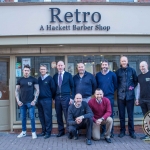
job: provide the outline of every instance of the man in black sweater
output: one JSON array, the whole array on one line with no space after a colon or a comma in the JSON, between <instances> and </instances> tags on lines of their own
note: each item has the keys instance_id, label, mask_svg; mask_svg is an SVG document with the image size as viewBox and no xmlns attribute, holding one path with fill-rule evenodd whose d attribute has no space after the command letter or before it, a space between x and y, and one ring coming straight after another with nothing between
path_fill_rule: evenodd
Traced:
<instances>
[{"instance_id":1,"label":"man in black sweater","mask_svg":"<svg viewBox=\"0 0 150 150\"><path fill-rule=\"evenodd\" d=\"M84 101L82 101L82 95L80 94L76 94L75 99L75 100L74 104L70 105L68 111L68 117L69 133L68 138L71 139L74 137L75 140L79 139L78 138L78 133L77 133L79 129L87 128L86 129L86 143L87 145L91 145L92 144L91 141L91 136L93 123L92 116L93 118L93 114L90 108L86 102Z\"/></svg>"},{"instance_id":2,"label":"man in black sweater","mask_svg":"<svg viewBox=\"0 0 150 150\"><path fill-rule=\"evenodd\" d=\"M50 137L52 128L52 98L54 94L55 90L55 84L52 77L47 74L47 66L45 65L41 65L40 67L40 71L41 75L38 79L39 89L40 87L40 92L38 100L38 109L39 117L42 127L42 134L41 132L40 136L44 136L44 139L46 139Z\"/></svg>"},{"instance_id":3,"label":"man in black sweater","mask_svg":"<svg viewBox=\"0 0 150 150\"><path fill-rule=\"evenodd\" d=\"M77 66L78 72L73 78L74 82L75 92L75 94L80 93L82 95L83 99L84 102L85 100L88 104L88 102L91 98L91 97L94 93L97 87L97 85L95 77L90 73L86 71L85 70L85 65L83 63L79 63Z\"/></svg>"},{"instance_id":4,"label":"man in black sweater","mask_svg":"<svg viewBox=\"0 0 150 150\"><path fill-rule=\"evenodd\" d=\"M148 69L148 65L146 61L142 61L140 64L140 67L141 73L142 74L138 75L138 83L136 95L136 99L135 103L136 105L140 105L144 116L145 116L148 111L150 111L150 71ZM139 138L144 140L150 138L149 136L145 135L146 136Z\"/></svg>"},{"instance_id":5,"label":"man in black sweater","mask_svg":"<svg viewBox=\"0 0 150 150\"><path fill-rule=\"evenodd\" d=\"M57 64L58 73L55 74L53 78L55 83L55 85L57 88L55 94L55 105L57 120L59 133L58 133L57 137L63 136L65 133L64 125L63 120L63 114L64 112L65 119L67 123L67 117L69 104L73 103L74 95L74 85L73 81L72 76L71 74L65 71L64 72L65 66L65 65L63 61L59 61Z\"/></svg>"}]
</instances>

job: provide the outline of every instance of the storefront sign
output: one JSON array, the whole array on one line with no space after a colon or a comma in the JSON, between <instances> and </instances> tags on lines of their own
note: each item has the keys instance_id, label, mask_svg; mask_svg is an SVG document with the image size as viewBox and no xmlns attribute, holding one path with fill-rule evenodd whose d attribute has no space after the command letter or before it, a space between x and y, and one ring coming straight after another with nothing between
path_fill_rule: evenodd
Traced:
<instances>
[{"instance_id":1,"label":"storefront sign","mask_svg":"<svg viewBox=\"0 0 150 150\"><path fill-rule=\"evenodd\" d=\"M150 22L149 15L144 14L150 14L150 6L146 6L130 5L131 6L123 5L100 5L95 4L89 5L83 5L77 4L73 5L72 3L59 5L55 4L51 3L52 4L43 4L37 5L31 4L33 5L27 4L13 4L13 6L0 6L0 14L4 14L0 16L0 36L36 36L41 35L39 36L52 35L149 35L150 33L149 26L150 28ZM30 37L26 42L28 43L30 41ZM58 42L54 37L54 42ZM22 41L21 37L18 42ZM44 41L48 40L46 37ZM111 41L107 41L110 43Z\"/></svg>"},{"instance_id":2,"label":"storefront sign","mask_svg":"<svg viewBox=\"0 0 150 150\"><path fill-rule=\"evenodd\" d=\"M76 8L74 12L65 12L63 16L61 17L60 18L61 10L60 8L49 8L50 10L50 25L42 25L40 26L40 30L44 30L55 31L59 30L60 31L67 31L71 30L76 31L82 31L101 30L108 31L110 30L110 26L103 26L100 24L96 24L99 23L101 19L101 15L100 12L81 12L77 9ZM64 23L69 24L73 22L73 21L77 24L67 25L62 25L59 23ZM90 21L94 24L92 25L88 25L89 20ZM51 25L52 23L56 23L58 25Z\"/></svg>"}]
</instances>

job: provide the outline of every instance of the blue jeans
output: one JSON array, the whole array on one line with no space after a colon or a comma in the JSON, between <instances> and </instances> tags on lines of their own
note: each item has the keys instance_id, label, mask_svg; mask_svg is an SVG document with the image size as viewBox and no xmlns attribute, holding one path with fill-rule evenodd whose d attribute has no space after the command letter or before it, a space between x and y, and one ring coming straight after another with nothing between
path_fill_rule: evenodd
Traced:
<instances>
[{"instance_id":1,"label":"blue jeans","mask_svg":"<svg viewBox=\"0 0 150 150\"><path fill-rule=\"evenodd\" d=\"M32 106L31 103L25 103L27 104L23 104L20 108L22 123L22 131L26 131L26 124L27 110L28 109L31 122L32 132L35 132L35 106Z\"/></svg>"}]
</instances>

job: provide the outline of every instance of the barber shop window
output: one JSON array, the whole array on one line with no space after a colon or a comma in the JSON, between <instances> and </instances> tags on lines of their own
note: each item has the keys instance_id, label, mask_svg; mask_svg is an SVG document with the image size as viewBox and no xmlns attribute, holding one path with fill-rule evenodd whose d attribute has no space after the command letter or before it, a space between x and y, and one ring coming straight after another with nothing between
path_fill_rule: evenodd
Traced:
<instances>
[{"instance_id":1,"label":"barber shop window","mask_svg":"<svg viewBox=\"0 0 150 150\"><path fill-rule=\"evenodd\" d=\"M16 57L16 83L18 79L23 76L22 70L24 66L25 65L27 64L31 66L31 73L30 75L38 79L38 78L40 75L39 68L42 63L43 66L43 64L47 66L48 72L46 73L53 77L53 75L57 72L56 63L60 60L64 61L64 56L46 56L34 57L24 56L22 57ZM16 103L16 121L21 120L20 115L20 110L18 105ZM56 120L54 106L53 107L53 122L56 122ZM36 107L35 112L35 117L37 121L38 119L38 111ZM29 119L29 114L27 114L27 115Z\"/></svg>"},{"instance_id":2,"label":"barber shop window","mask_svg":"<svg viewBox=\"0 0 150 150\"><path fill-rule=\"evenodd\" d=\"M97 72L101 71L101 62L103 59L107 59L109 62L109 69L114 72L118 69L120 68L120 56L122 55L78 55L80 56L77 55L73 56L68 56L68 70L72 75L73 77L77 72L77 68L76 68L78 63L83 62L85 66L85 70L93 74L94 75L96 75ZM129 62L129 66L135 69L138 75L140 74L139 65L140 62L143 61L143 60L148 62L149 65L150 63L150 56L128 55L127 55ZM140 106L135 106L134 109L134 118L142 118L143 116ZM115 93L114 100L115 98L114 105L114 118L117 119L119 118L119 116L117 104L117 94L115 91ZM126 113L126 117L127 119L127 115ZM150 71L150 68L149 69Z\"/></svg>"}]
</instances>

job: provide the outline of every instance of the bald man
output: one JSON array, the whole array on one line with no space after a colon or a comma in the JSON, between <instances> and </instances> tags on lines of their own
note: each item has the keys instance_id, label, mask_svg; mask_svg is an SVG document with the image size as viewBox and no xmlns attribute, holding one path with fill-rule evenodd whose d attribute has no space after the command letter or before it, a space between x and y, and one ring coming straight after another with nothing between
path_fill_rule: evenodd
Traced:
<instances>
[{"instance_id":1,"label":"bald man","mask_svg":"<svg viewBox=\"0 0 150 150\"><path fill-rule=\"evenodd\" d=\"M140 105L144 116L149 110L150 112L150 71L148 69L148 65L146 61L142 61L139 66L140 70L141 70L141 74L139 75L138 76L138 82L137 91L135 104L138 105ZM143 139L144 140L150 138L146 135L142 137L139 139Z\"/></svg>"},{"instance_id":2,"label":"bald man","mask_svg":"<svg viewBox=\"0 0 150 150\"><path fill-rule=\"evenodd\" d=\"M70 105L68 111L68 117L69 133L68 138L71 139L74 137L75 141L76 140L78 139L78 135L77 131L80 129L81 129L85 128L86 130L86 143L87 145L91 145L92 144L91 141L91 137L92 131L93 119L92 121L93 114L90 108L86 102L84 101L82 101L82 96L81 94L77 94L76 93L75 98L74 104Z\"/></svg>"},{"instance_id":3,"label":"bald man","mask_svg":"<svg viewBox=\"0 0 150 150\"><path fill-rule=\"evenodd\" d=\"M83 99L84 102L85 100L88 104L88 102L91 98L91 97L94 93L97 87L97 85L96 80L92 74L86 71L85 70L85 65L83 63L79 63L77 66L78 73L73 77L75 90L75 94L80 93L82 95Z\"/></svg>"},{"instance_id":4,"label":"bald man","mask_svg":"<svg viewBox=\"0 0 150 150\"><path fill-rule=\"evenodd\" d=\"M128 59L126 56L122 56L120 59L120 62L121 68L116 71L117 81L118 82L117 95L118 98L117 99L119 113L120 125L120 134L118 135L121 139L124 135L125 136L126 129L125 126L125 109L127 109L128 119L128 128L129 134L131 138L136 139L136 137L134 131L134 121L133 117L134 109L134 103L135 95L134 90L137 85L137 76L135 71L133 68L129 67L128 63Z\"/></svg>"},{"instance_id":5,"label":"bald man","mask_svg":"<svg viewBox=\"0 0 150 150\"><path fill-rule=\"evenodd\" d=\"M57 67L58 73L55 74L53 78L55 83L56 88L57 87L54 99L55 99L55 106L56 114L57 118L58 128L59 133L58 133L57 137L60 137L64 135L65 133L64 125L63 120L63 113L66 121L67 123L67 117L69 104L73 103L74 95L74 85L72 75L64 70L65 69L65 65L63 61L59 61L57 64Z\"/></svg>"}]
</instances>

